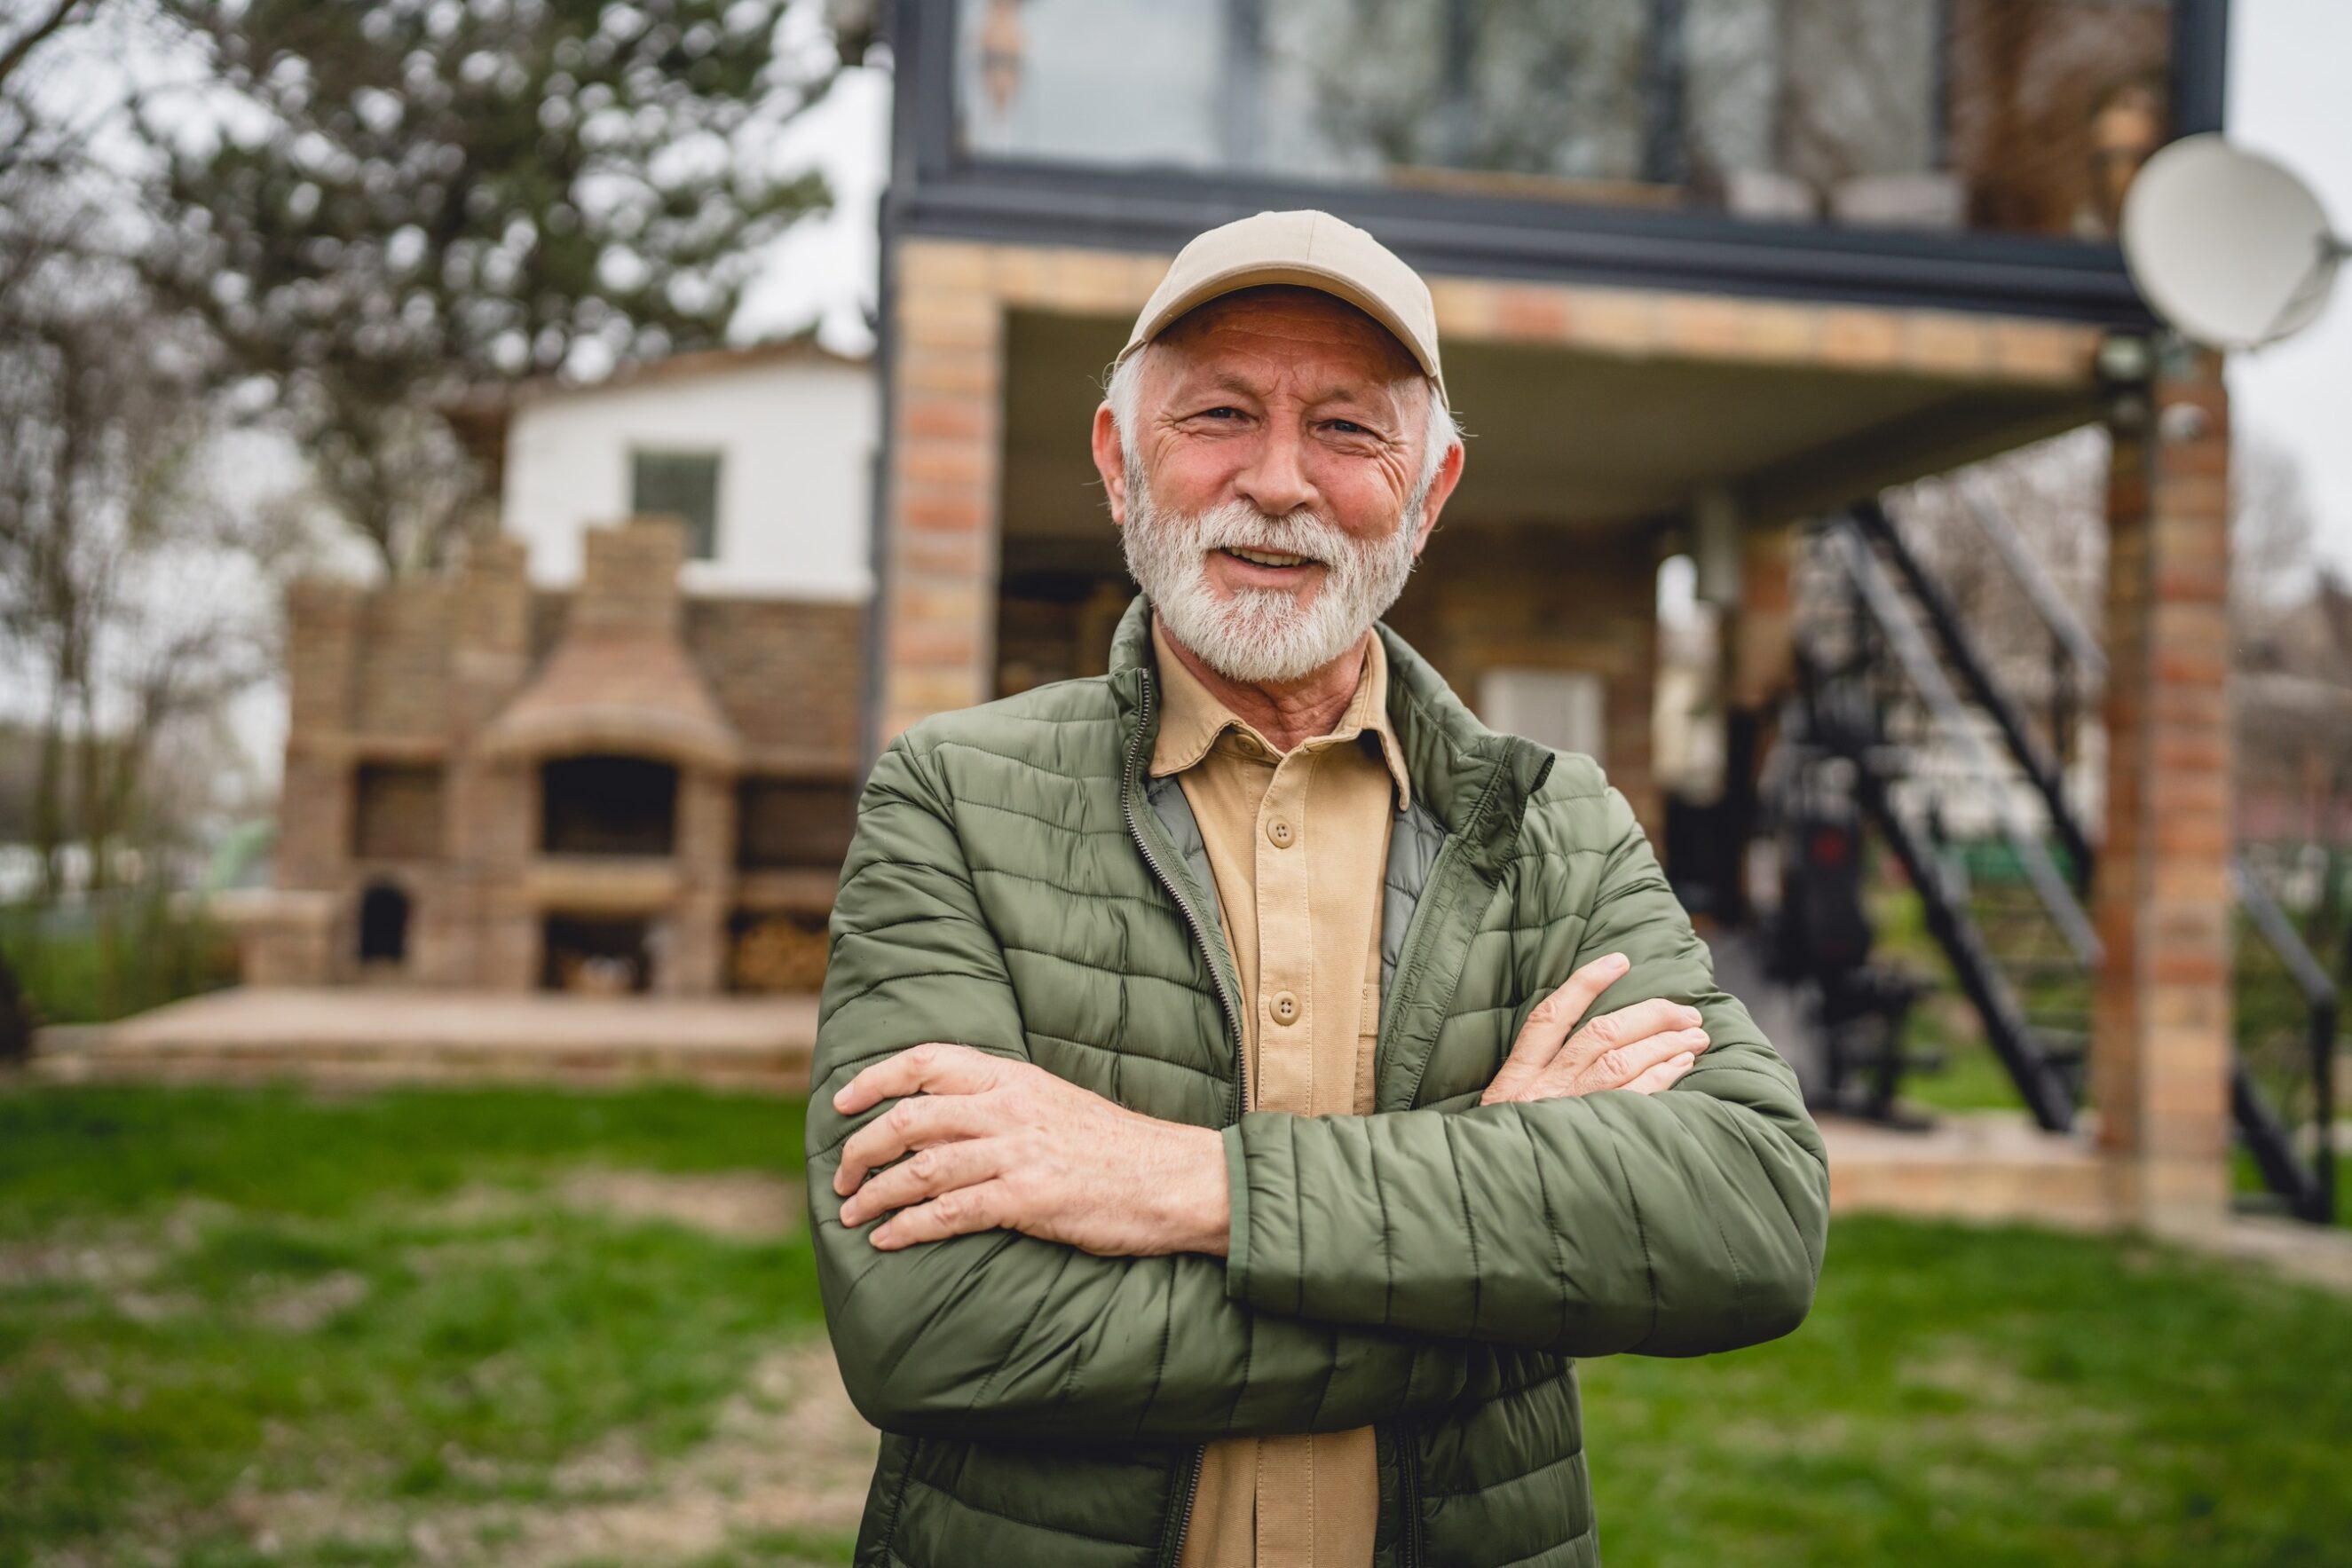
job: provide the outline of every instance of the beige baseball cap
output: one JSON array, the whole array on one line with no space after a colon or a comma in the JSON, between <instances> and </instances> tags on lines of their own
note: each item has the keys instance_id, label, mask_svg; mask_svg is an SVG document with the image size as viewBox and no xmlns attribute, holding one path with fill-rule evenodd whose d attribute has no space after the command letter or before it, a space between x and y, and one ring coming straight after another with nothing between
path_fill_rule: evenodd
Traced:
<instances>
[{"instance_id":1,"label":"beige baseball cap","mask_svg":"<svg viewBox=\"0 0 2352 1568\"><path fill-rule=\"evenodd\" d=\"M1329 294L1368 313L1396 337L1444 394L1434 313L1430 291L1421 277L1367 232L1319 210L1265 212L1203 232L1183 247L1146 304L1115 364L1124 361L1184 314L1217 298L1246 288L1272 285L1297 285Z\"/></svg>"}]
</instances>

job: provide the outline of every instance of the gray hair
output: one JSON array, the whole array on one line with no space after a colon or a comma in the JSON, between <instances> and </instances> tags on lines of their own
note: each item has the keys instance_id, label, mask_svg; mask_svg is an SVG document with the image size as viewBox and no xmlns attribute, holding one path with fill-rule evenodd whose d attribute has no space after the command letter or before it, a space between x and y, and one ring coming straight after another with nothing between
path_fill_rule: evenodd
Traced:
<instances>
[{"instance_id":1,"label":"gray hair","mask_svg":"<svg viewBox=\"0 0 2352 1568\"><path fill-rule=\"evenodd\" d=\"M1433 378L1422 378L1427 392L1427 415L1422 465L1406 508L1407 516L1418 516L1450 449L1462 442L1462 433ZM1149 344L1111 369L1103 392L1119 433L1124 458L1130 471L1140 467L1137 437L1140 374L1145 357L1155 345Z\"/></svg>"}]
</instances>

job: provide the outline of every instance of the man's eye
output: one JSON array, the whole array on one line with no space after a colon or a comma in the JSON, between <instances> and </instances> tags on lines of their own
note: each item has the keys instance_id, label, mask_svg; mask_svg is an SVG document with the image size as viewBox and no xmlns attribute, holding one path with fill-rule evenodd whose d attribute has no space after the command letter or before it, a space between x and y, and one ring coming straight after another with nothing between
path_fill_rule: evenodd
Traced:
<instances>
[{"instance_id":1,"label":"man's eye","mask_svg":"<svg viewBox=\"0 0 2352 1568\"><path fill-rule=\"evenodd\" d=\"M1343 420L1335 420L1330 423L1330 428L1336 433L1343 434L1370 434L1366 428L1350 421Z\"/></svg>"},{"instance_id":2,"label":"man's eye","mask_svg":"<svg viewBox=\"0 0 2352 1568\"><path fill-rule=\"evenodd\" d=\"M1241 417L1240 412L1229 406L1221 406L1205 411L1201 417L1220 420L1230 420Z\"/></svg>"}]
</instances>

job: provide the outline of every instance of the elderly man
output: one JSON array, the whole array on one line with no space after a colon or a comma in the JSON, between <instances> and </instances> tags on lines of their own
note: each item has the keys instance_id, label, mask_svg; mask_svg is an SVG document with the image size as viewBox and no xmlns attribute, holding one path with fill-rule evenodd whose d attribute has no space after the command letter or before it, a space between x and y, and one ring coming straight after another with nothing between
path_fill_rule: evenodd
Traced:
<instances>
[{"instance_id":1,"label":"elderly man","mask_svg":"<svg viewBox=\"0 0 2352 1568\"><path fill-rule=\"evenodd\" d=\"M875 766L837 895L808 1128L810 1204L829 1327L850 1396L885 1437L857 1552L862 1565L1494 1566L1597 1560L1572 1357L1722 1351L1788 1333L1808 1311L1824 1241L1826 1166L1790 1074L1712 970L1629 810L1591 761L1486 730L1380 617L1399 594L1463 471L1425 285L1369 235L1321 213L1262 214L1194 239L1142 312L1094 421L1093 450L1140 595L1118 630L1108 673L925 721L895 740Z\"/></svg>"}]
</instances>

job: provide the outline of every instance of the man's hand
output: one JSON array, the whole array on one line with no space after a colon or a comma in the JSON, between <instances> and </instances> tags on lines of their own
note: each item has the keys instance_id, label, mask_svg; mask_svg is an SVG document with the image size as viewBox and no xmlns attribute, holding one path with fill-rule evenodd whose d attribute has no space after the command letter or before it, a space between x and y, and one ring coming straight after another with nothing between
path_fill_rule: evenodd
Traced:
<instances>
[{"instance_id":1,"label":"man's hand","mask_svg":"<svg viewBox=\"0 0 2352 1568\"><path fill-rule=\"evenodd\" d=\"M1606 989L1628 970L1629 959L1613 953L1583 967L1532 1009L1507 1058L1482 1098L1483 1104L1574 1097L1603 1090L1624 1089L1649 1094L1664 1091L1686 1071L1709 1043L1697 1009L1663 999L1645 1000L1592 1020L1571 1036L1569 1031Z\"/></svg>"},{"instance_id":2,"label":"man's hand","mask_svg":"<svg viewBox=\"0 0 2352 1568\"><path fill-rule=\"evenodd\" d=\"M893 1209L899 1211L870 1234L871 1244L885 1250L988 1229L1010 1229L1101 1255L1136 1257L1186 1252L1226 1254L1230 1212L1223 1141L1218 1131L1141 1116L1038 1068L954 1044L927 1042L867 1067L834 1096L835 1110L854 1116L888 1099L898 1103L847 1140L835 1181L844 1227L853 1228Z\"/></svg>"}]
</instances>

